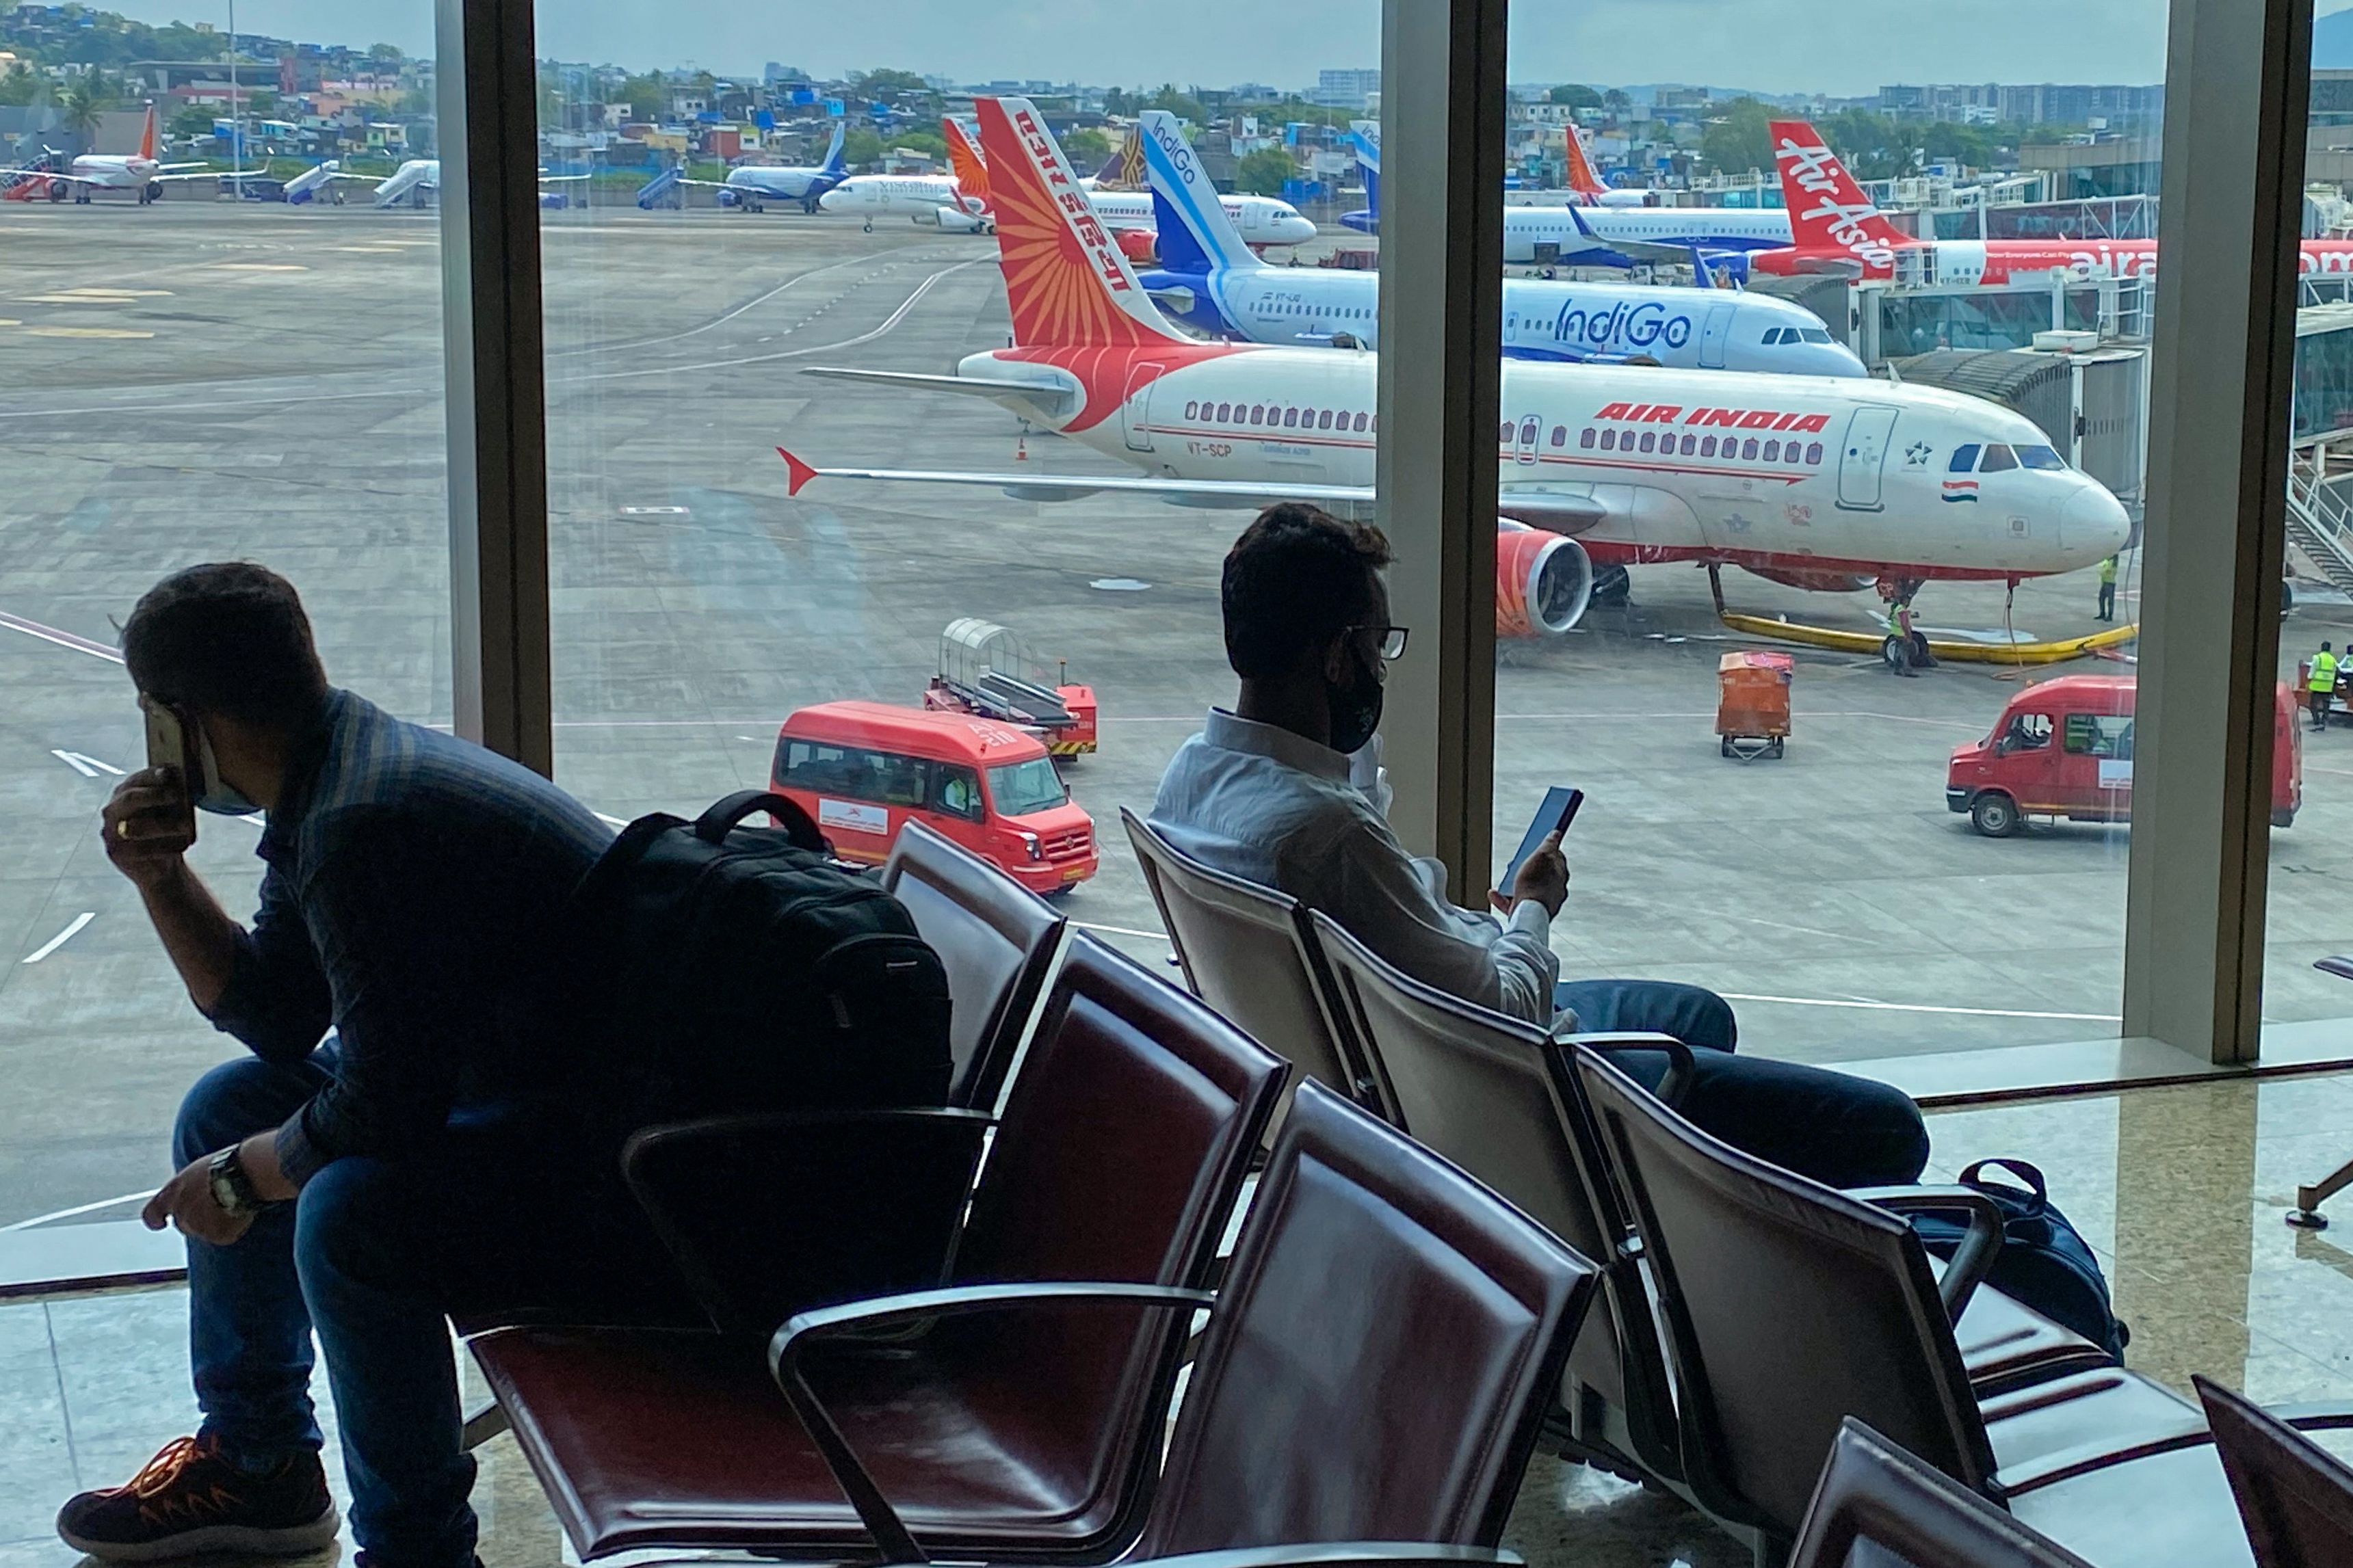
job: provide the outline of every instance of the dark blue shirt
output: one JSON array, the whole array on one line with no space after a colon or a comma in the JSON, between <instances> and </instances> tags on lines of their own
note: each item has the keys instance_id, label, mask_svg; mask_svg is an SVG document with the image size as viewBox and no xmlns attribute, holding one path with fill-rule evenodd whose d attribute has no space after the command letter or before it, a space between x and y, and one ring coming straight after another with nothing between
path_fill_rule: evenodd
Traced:
<instances>
[{"instance_id":1,"label":"dark blue shirt","mask_svg":"<svg viewBox=\"0 0 2353 1568\"><path fill-rule=\"evenodd\" d=\"M554 1097L565 1084L567 1043L551 1013L551 964L567 897L613 837L592 813L545 779L481 747L393 717L355 695L336 689L290 761L288 780L257 850L267 865L253 927L240 935L232 979L209 1016L265 1060L303 1059L332 1026L341 1043L334 1079L280 1129L276 1144L284 1173L297 1184L346 1153L398 1158L427 1152L458 1106Z\"/></svg>"}]
</instances>

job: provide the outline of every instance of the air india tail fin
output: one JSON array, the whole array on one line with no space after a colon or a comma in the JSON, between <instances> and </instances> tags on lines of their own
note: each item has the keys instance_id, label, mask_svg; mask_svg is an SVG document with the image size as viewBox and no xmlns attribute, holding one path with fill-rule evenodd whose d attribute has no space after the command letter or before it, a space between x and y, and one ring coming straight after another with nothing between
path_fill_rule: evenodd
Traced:
<instances>
[{"instance_id":1,"label":"air india tail fin","mask_svg":"<svg viewBox=\"0 0 2353 1568\"><path fill-rule=\"evenodd\" d=\"M1774 121L1769 127L1796 249L1850 253L1873 265L1887 266L1894 249L1916 243L1896 228L1873 205L1814 127L1803 121Z\"/></svg>"},{"instance_id":2,"label":"air india tail fin","mask_svg":"<svg viewBox=\"0 0 2353 1568\"><path fill-rule=\"evenodd\" d=\"M1572 121L1564 126L1567 183L1570 190L1589 196L1599 196L1607 188L1595 171L1587 154L1579 128Z\"/></svg>"},{"instance_id":3,"label":"air india tail fin","mask_svg":"<svg viewBox=\"0 0 2353 1568\"><path fill-rule=\"evenodd\" d=\"M1025 98L976 100L1015 342L1021 347L1147 347L1190 342L1175 332L1143 289L1122 251L1097 217L1087 194L1035 107Z\"/></svg>"},{"instance_id":4,"label":"air india tail fin","mask_svg":"<svg viewBox=\"0 0 2353 1568\"><path fill-rule=\"evenodd\" d=\"M958 194L969 202L977 202L984 210L987 206L990 194L988 174L984 161L960 124L953 117L944 117L943 128L951 170L955 179Z\"/></svg>"},{"instance_id":5,"label":"air india tail fin","mask_svg":"<svg viewBox=\"0 0 2353 1568\"><path fill-rule=\"evenodd\" d=\"M153 163L158 157L158 132L156 110L151 101L146 108L142 135L138 149L138 157Z\"/></svg>"}]
</instances>

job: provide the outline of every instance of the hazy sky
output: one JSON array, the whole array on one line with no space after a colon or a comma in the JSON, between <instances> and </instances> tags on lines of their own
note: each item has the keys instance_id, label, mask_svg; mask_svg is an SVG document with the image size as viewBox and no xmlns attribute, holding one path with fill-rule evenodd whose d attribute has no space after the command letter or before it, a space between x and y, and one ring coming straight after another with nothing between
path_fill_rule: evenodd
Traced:
<instances>
[{"instance_id":1,"label":"hazy sky","mask_svg":"<svg viewBox=\"0 0 2353 1568\"><path fill-rule=\"evenodd\" d=\"M540 54L640 68L670 64L743 73L772 58L826 75L885 65L974 79L1009 77L1123 83L1265 81L1282 88L1311 83L1319 68L1377 64L1379 0L884 0L879 4L717 4L706 0L543 0L538 11ZM1521 0L1513 28L1514 79L1578 79L1618 84L1670 81L1855 96L1891 81L2158 81L2163 77L2166 0L1955 0L1859 7L1788 0ZM238 28L314 42L396 43L415 53L430 47L432 7L421 0L395 0L364 10L344 0L243 0ZM227 22L227 5L180 0L98 0L142 19Z\"/></svg>"}]
</instances>

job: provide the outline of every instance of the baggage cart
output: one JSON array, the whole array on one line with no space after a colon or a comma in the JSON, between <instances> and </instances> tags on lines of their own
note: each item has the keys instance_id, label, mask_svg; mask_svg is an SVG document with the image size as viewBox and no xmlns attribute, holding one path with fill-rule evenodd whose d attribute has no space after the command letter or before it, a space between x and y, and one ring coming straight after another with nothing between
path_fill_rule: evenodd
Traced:
<instances>
[{"instance_id":1,"label":"baggage cart","mask_svg":"<svg viewBox=\"0 0 2353 1568\"><path fill-rule=\"evenodd\" d=\"M1719 659L1719 700L1715 726L1722 757L1749 761L1760 756L1782 757L1791 727L1789 697L1795 662L1789 654L1754 650L1726 653Z\"/></svg>"}]
</instances>

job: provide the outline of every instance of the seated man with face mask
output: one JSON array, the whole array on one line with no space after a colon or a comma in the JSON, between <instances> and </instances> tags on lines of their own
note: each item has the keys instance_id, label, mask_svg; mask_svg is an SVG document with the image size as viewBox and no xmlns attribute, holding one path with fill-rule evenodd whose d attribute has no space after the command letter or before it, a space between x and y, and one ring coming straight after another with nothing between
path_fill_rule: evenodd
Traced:
<instances>
[{"instance_id":1,"label":"seated man with face mask","mask_svg":"<svg viewBox=\"0 0 2353 1568\"><path fill-rule=\"evenodd\" d=\"M1282 890L1335 920L1384 959L1419 980L1480 1005L1557 1029L1665 1034L1694 1048L1696 1068L1680 1109L1716 1136L1785 1167L1843 1187L1915 1182L1925 1165L1928 1142L1917 1107L1894 1088L1836 1071L1735 1056L1736 1025L1729 1005L1702 986L1633 980L1561 981L1548 932L1567 900L1568 872L1557 834L1546 837L1493 902L1504 920L1450 903L1441 863L1410 857L1389 828L1377 739L1388 662L1405 653L1405 629L1391 626L1383 571L1392 559L1382 532L1298 502L1268 507L1234 544L1223 565L1221 596L1228 659L1241 681L1234 710L1215 709L1165 771L1150 821L1177 849L1215 868ZM1630 1053L1620 1064L1652 1088L1664 1078L1665 1053Z\"/></svg>"}]
</instances>

